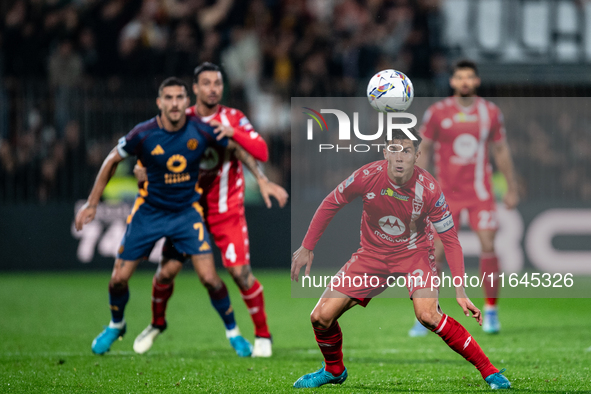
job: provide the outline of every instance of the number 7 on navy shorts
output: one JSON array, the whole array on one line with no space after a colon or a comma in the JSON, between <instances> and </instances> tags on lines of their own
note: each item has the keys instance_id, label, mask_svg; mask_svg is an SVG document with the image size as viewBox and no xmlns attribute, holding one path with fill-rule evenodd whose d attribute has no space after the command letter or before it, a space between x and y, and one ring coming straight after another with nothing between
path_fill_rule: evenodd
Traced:
<instances>
[{"instance_id":1,"label":"number 7 on navy shorts","mask_svg":"<svg viewBox=\"0 0 591 394\"><path fill-rule=\"evenodd\" d=\"M186 209L177 212L156 208L144 201L142 197L138 197L127 221L128 225L116 257L126 260L135 260L148 257L156 241L163 237L169 237L173 242L177 250L181 253L192 255L207 253L211 253L210 238L203 220L201 207L196 203Z\"/></svg>"}]
</instances>

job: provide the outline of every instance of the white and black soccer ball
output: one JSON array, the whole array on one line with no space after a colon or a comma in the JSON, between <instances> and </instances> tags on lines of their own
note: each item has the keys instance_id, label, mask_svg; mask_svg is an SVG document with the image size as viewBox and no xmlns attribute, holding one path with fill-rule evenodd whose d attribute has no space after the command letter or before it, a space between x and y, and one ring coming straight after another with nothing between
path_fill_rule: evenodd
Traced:
<instances>
[{"instance_id":1,"label":"white and black soccer ball","mask_svg":"<svg viewBox=\"0 0 591 394\"><path fill-rule=\"evenodd\" d=\"M370 105L376 110L382 112L403 112L407 110L413 101L414 95L414 89L411 80L403 73L392 69L388 69L376 73L370 80L367 89L367 95Z\"/></svg>"}]
</instances>

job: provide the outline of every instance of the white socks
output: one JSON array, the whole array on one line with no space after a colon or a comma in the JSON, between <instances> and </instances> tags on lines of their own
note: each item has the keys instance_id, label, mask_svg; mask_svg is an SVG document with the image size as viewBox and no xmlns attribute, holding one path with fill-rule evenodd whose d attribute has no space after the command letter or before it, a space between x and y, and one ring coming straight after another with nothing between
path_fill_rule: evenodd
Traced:
<instances>
[{"instance_id":1,"label":"white socks","mask_svg":"<svg viewBox=\"0 0 591 394\"><path fill-rule=\"evenodd\" d=\"M120 329L122 329L125 325L125 321L124 319L120 322L116 323L112 321L110 321L109 326L109 328Z\"/></svg>"}]
</instances>

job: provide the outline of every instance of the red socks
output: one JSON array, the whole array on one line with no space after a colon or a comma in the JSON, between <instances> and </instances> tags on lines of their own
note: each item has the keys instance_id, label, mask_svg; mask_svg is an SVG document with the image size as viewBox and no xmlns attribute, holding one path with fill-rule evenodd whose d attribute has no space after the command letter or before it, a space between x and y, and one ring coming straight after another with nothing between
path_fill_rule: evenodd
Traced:
<instances>
[{"instance_id":1,"label":"red socks","mask_svg":"<svg viewBox=\"0 0 591 394\"><path fill-rule=\"evenodd\" d=\"M480 257L480 274L485 275L484 280L484 285L486 301L486 305L492 306L496 306L499 289L498 278L499 270L498 257L493 253L482 253ZM493 273L493 279L491 282L490 274Z\"/></svg>"},{"instance_id":2,"label":"red socks","mask_svg":"<svg viewBox=\"0 0 591 394\"><path fill-rule=\"evenodd\" d=\"M264 305L263 287L258 280L255 279L254 283L251 288L245 291L241 290L241 294L253 321L255 328L255 336L259 337L270 338L271 336L267 324L267 320Z\"/></svg>"},{"instance_id":3,"label":"red socks","mask_svg":"<svg viewBox=\"0 0 591 394\"><path fill-rule=\"evenodd\" d=\"M434 331L444 340L449 347L462 356L476 367L484 378L499 371L499 370L492 365L488 358L477 343L462 325L452 318L444 314L440 323Z\"/></svg>"},{"instance_id":4,"label":"red socks","mask_svg":"<svg viewBox=\"0 0 591 394\"><path fill-rule=\"evenodd\" d=\"M152 325L157 326L164 326L166 323L165 318L165 314L167 303L173 292L174 283L168 284L159 284L154 276L153 282L152 295Z\"/></svg>"},{"instance_id":5,"label":"red socks","mask_svg":"<svg viewBox=\"0 0 591 394\"><path fill-rule=\"evenodd\" d=\"M336 320L329 329L318 328L314 327L314 331L316 340L325 360L325 370L334 376L338 376L342 374L345 368L343 363L342 342L342 333L339 325Z\"/></svg>"}]
</instances>

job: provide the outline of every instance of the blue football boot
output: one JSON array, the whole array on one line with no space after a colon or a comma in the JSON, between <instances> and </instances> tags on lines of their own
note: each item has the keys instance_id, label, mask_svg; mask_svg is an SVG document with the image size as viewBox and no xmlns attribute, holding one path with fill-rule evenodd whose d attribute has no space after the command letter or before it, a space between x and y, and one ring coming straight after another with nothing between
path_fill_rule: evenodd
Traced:
<instances>
[{"instance_id":1,"label":"blue football boot","mask_svg":"<svg viewBox=\"0 0 591 394\"><path fill-rule=\"evenodd\" d=\"M243 336L239 335L229 338L230 343L233 348L236 352L239 357L249 357L252 355L253 347Z\"/></svg>"},{"instance_id":2,"label":"blue football boot","mask_svg":"<svg viewBox=\"0 0 591 394\"><path fill-rule=\"evenodd\" d=\"M504 376L502 375L506 370L507 369L503 369L498 372L493 374L492 374L485 378L485 380L489 385L492 389L507 389L511 388L511 384L509 380Z\"/></svg>"},{"instance_id":3,"label":"blue football boot","mask_svg":"<svg viewBox=\"0 0 591 394\"><path fill-rule=\"evenodd\" d=\"M415 318L415 323L411 329L409 330L408 335L411 337L421 337L426 336L429 332L429 330L425 327L417 320Z\"/></svg>"},{"instance_id":4,"label":"blue football boot","mask_svg":"<svg viewBox=\"0 0 591 394\"><path fill-rule=\"evenodd\" d=\"M122 338L126 332L126 325L124 325L122 329L112 328L108 326L93 340L92 345L92 349L93 353L101 355L109 351L111 346L118 338Z\"/></svg>"},{"instance_id":5,"label":"blue football boot","mask_svg":"<svg viewBox=\"0 0 591 394\"><path fill-rule=\"evenodd\" d=\"M293 388L314 388L319 387L326 384L342 384L346 380L348 376L347 369L344 370L343 373L338 376L333 376L330 372L325 371L324 365L318 371L311 373L305 375L301 377L294 383Z\"/></svg>"},{"instance_id":6,"label":"blue football boot","mask_svg":"<svg viewBox=\"0 0 591 394\"><path fill-rule=\"evenodd\" d=\"M496 308L489 308L485 307L483 323L482 327L484 332L490 334L499 334L501 327L498 316L498 312Z\"/></svg>"}]
</instances>

